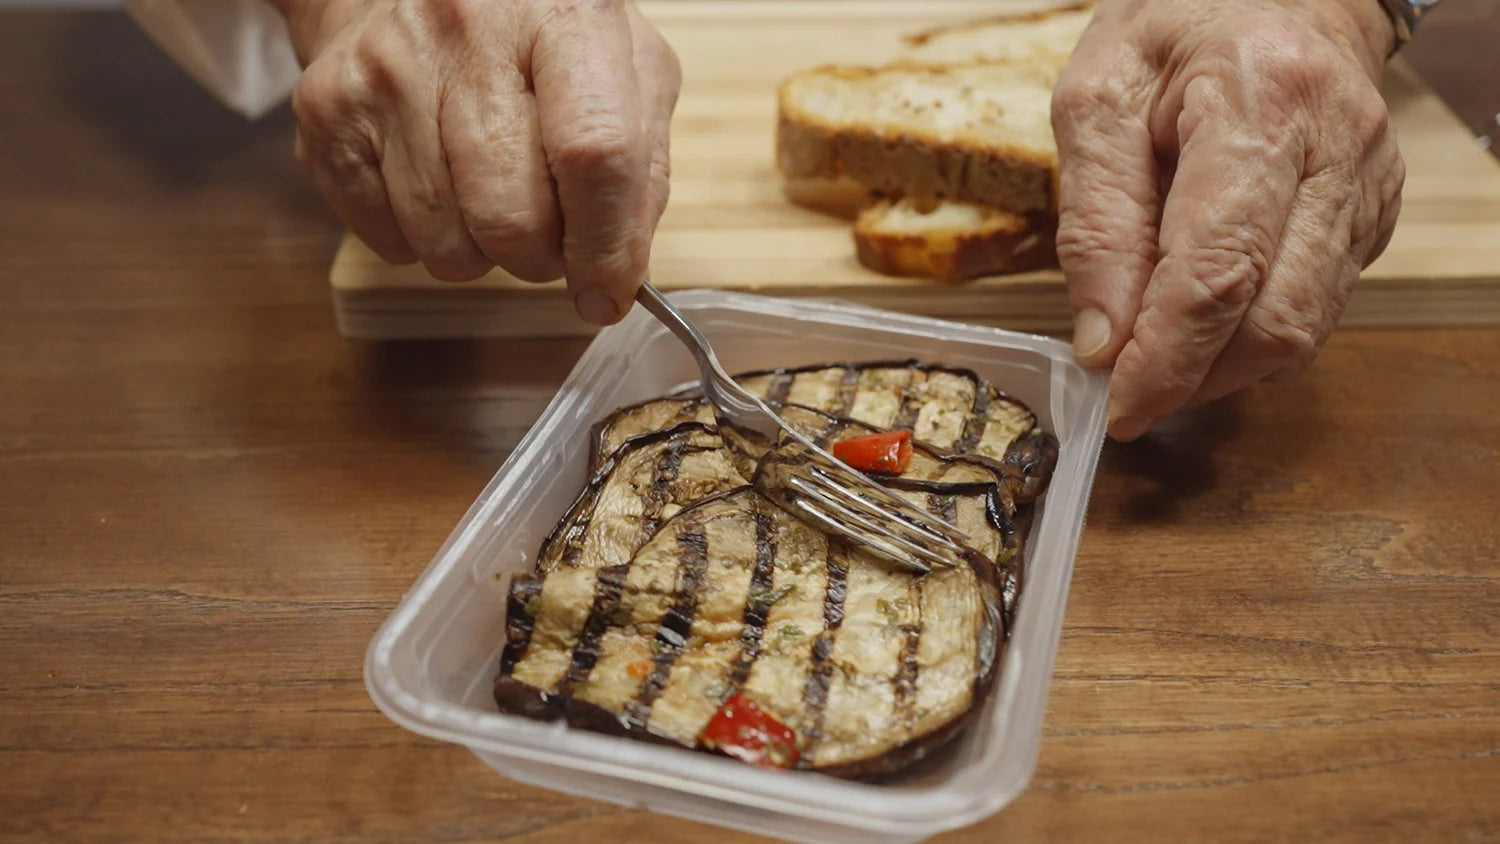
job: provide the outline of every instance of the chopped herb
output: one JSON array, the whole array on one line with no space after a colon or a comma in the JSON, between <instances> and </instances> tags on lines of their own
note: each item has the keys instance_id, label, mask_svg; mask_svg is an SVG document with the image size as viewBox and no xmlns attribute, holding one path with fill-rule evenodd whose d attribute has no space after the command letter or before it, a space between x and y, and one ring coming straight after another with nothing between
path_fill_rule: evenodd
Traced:
<instances>
[{"instance_id":1,"label":"chopped herb","mask_svg":"<svg viewBox=\"0 0 1500 844\"><path fill-rule=\"evenodd\" d=\"M782 625L778 631L778 637L784 639L790 639L794 640L802 637L806 635L797 625L790 623Z\"/></svg>"},{"instance_id":2,"label":"chopped herb","mask_svg":"<svg viewBox=\"0 0 1500 844\"><path fill-rule=\"evenodd\" d=\"M768 608L774 605L789 595L795 594L798 590L798 586L794 583L775 588L766 588L753 590L749 596L751 604L760 605Z\"/></svg>"}]
</instances>

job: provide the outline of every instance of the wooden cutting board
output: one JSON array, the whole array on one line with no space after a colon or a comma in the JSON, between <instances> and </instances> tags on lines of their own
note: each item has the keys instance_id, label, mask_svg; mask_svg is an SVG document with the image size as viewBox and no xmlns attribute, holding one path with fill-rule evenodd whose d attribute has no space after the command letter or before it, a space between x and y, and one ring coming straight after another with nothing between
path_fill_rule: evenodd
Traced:
<instances>
[{"instance_id":1,"label":"wooden cutting board","mask_svg":"<svg viewBox=\"0 0 1500 844\"><path fill-rule=\"evenodd\" d=\"M641 5L677 50L684 68L684 85L674 122L672 198L654 244L651 278L663 290L703 287L788 296L836 298L903 311L1036 332L1067 331L1069 310L1060 274L1045 272L986 279L959 286L885 277L857 264L848 224L793 205L785 199L774 165L775 86L791 72L826 62L884 62L898 54L901 34L987 12L1008 4L965 0L659 0ZM1385 90L1408 168L1401 222L1388 250L1366 273L1345 315L1344 326L1500 323L1500 163L1480 148L1462 122L1399 60L1388 74ZM354 338L570 335L593 331L575 316L560 284L527 285L498 270L466 285L437 282L418 265L388 267L353 237L345 237L331 268L331 285L340 330ZM1016 9L1046 4L1014 2Z\"/></svg>"}]
</instances>

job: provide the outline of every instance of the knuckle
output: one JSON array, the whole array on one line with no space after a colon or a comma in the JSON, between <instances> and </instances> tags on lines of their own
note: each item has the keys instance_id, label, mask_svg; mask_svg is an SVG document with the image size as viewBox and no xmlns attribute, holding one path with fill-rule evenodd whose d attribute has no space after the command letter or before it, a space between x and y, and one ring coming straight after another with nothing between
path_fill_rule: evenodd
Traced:
<instances>
[{"instance_id":1,"label":"knuckle","mask_svg":"<svg viewBox=\"0 0 1500 844\"><path fill-rule=\"evenodd\" d=\"M634 175L633 169L637 153L636 138L615 121L595 120L591 124L572 127L558 147L554 156L555 163L561 169L602 181L623 181Z\"/></svg>"},{"instance_id":2,"label":"knuckle","mask_svg":"<svg viewBox=\"0 0 1500 844\"><path fill-rule=\"evenodd\" d=\"M1373 146L1383 142L1391 130L1390 113L1386 102L1375 91L1367 91L1358 96L1354 111L1353 124L1358 135L1369 145Z\"/></svg>"},{"instance_id":3,"label":"knuckle","mask_svg":"<svg viewBox=\"0 0 1500 844\"><path fill-rule=\"evenodd\" d=\"M1379 191L1379 214L1383 221L1387 216L1390 220L1390 227L1394 227L1395 221L1402 205L1406 172L1406 165L1401 157L1397 156L1380 180Z\"/></svg>"},{"instance_id":4,"label":"knuckle","mask_svg":"<svg viewBox=\"0 0 1500 844\"><path fill-rule=\"evenodd\" d=\"M315 62L302 74L293 89L291 99L291 107L297 123L307 132L322 133L338 124L338 115L343 109L344 93L329 71L327 64Z\"/></svg>"},{"instance_id":5,"label":"knuckle","mask_svg":"<svg viewBox=\"0 0 1500 844\"><path fill-rule=\"evenodd\" d=\"M469 230L475 241L483 250L510 251L519 248L531 248L550 243L553 227L548 216L534 209L504 212L466 212L466 216L470 219Z\"/></svg>"},{"instance_id":6,"label":"knuckle","mask_svg":"<svg viewBox=\"0 0 1500 844\"><path fill-rule=\"evenodd\" d=\"M658 35L655 39L656 47L662 65L663 81L673 92L675 100L676 91L680 88L683 78L681 61L676 52L665 39Z\"/></svg>"},{"instance_id":7,"label":"knuckle","mask_svg":"<svg viewBox=\"0 0 1500 844\"><path fill-rule=\"evenodd\" d=\"M1113 219L1102 210L1066 209L1060 214L1055 246L1060 264L1063 268L1077 267L1101 255L1128 258L1144 272L1148 272L1157 259L1156 239L1154 231L1143 238L1138 231L1117 225Z\"/></svg>"},{"instance_id":8,"label":"knuckle","mask_svg":"<svg viewBox=\"0 0 1500 844\"><path fill-rule=\"evenodd\" d=\"M1185 259L1192 283L1190 306L1195 314L1209 314L1242 307L1251 300L1265 276L1266 264L1244 248L1224 246L1201 246L1193 249Z\"/></svg>"},{"instance_id":9,"label":"knuckle","mask_svg":"<svg viewBox=\"0 0 1500 844\"><path fill-rule=\"evenodd\" d=\"M1102 107L1109 105L1112 101L1112 91L1107 79L1094 75L1064 71L1055 85L1051 102L1052 119L1058 123L1064 123L1076 116L1096 113Z\"/></svg>"},{"instance_id":10,"label":"knuckle","mask_svg":"<svg viewBox=\"0 0 1500 844\"><path fill-rule=\"evenodd\" d=\"M447 207L447 193L433 177L418 171L408 173L408 181L404 197L406 208L414 217L430 219L441 219Z\"/></svg>"},{"instance_id":11,"label":"knuckle","mask_svg":"<svg viewBox=\"0 0 1500 844\"><path fill-rule=\"evenodd\" d=\"M351 75L355 80L350 87L358 86L369 97L379 99L395 97L400 85L399 79L400 51L404 48L389 34L374 34L361 40L353 49L354 66L358 69Z\"/></svg>"},{"instance_id":12,"label":"knuckle","mask_svg":"<svg viewBox=\"0 0 1500 844\"><path fill-rule=\"evenodd\" d=\"M667 141L663 138L654 148L650 163L650 178L654 189L659 191L664 198L670 189L670 183L672 170L670 154Z\"/></svg>"},{"instance_id":13,"label":"knuckle","mask_svg":"<svg viewBox=\"0 0 1500 844\"><path fill-rule=\"evenodd\" d=\"M1337 114L1325 119L1328 123L1337 125L1338 148L1349 158L1380 156L1386 147L1394 147L1394 131L1388 106L1374 82L1362 78L1344 83L1332 97L1331 107Z\"/></svg>"},{"instance_id":14,"label":"knuckle","mask_svg":"<svg viewBox=\"0 0 1500 844\"><path fill-rule=\"evenodd\" d=\"M449 38L462 39L467 38L474 28L475 18L479 10L475 4L458 0L421 0L415 3L398 4L396 10L398 19L406 31L415 34L427 29L436 29Z\"/></svg>"},{"instance_id":15,"label":"knuckle","mask_svg":"<svg viewBox=\"0 0 1500 844\"><path fill-rule=\"evenodd\" d=\"M1306 321L1289 318L1288 314L1269 307L1257 304L1252 306L1245 323L1248 338L1258 356L1267 361L1283 362L1284 366L1300 370L1309 364L1316 355L1322 340L1322 332Z\"/></svg>"},{"instance_id":16,"label":"knuckle","mask_svg":"<svg viewBox=\"0 0 1500 844\"><path fill-rule=\"evenodd\" d=\"M1342 70L1325 44L1326 38L1296 17L1274 12L1260 12L1244 24L1230 41L1232 56L1237 69L1250 72L1282 88L1320 90L1324 84L1344 83Z\"/></svg>"}]
</instances>

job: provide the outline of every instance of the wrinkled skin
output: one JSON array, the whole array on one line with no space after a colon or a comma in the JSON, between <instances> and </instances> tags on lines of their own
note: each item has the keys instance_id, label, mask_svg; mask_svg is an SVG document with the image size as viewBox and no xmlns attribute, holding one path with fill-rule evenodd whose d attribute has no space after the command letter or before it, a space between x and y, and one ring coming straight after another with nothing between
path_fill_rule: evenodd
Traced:
<instances>
[{"instance_id":1,"label":"wrinkled skin","mask_svg":"<svg viewBox=\"0 0 1500 844\"><path fill-rule=\"evenodd\" d=\"M420 261L435 278L453 281L470 280L497 266L527 281L544 282L566 276L578 314L592 323L609 324L624 316L647 269L651 239L668 194L668 130L680 83L680 67L670 47L626 0L278 0L304 70L293 95L297 154L334 210L360 239L391 264Z\"/></svg>"},{"instance_id":2,"label":"wrinkled skin","mask_svg":"<svg viewBox=\"0 0 1500 844\"><path fill-rule=\"evenodd\" d=\"M1054 92L1053 117L1061 160L1059 253L1075 314L1075 353L1086 366L1111 366L1110 435L1119 440L1135 439L1168 415L1266 379L1293 375L1309 364L1335 327L1361 269L1383 252L1396 222L1405 170L1376 84L1393 40L1390 23L1373 0L1104 0Z\"/></svg>"}]
</instances>

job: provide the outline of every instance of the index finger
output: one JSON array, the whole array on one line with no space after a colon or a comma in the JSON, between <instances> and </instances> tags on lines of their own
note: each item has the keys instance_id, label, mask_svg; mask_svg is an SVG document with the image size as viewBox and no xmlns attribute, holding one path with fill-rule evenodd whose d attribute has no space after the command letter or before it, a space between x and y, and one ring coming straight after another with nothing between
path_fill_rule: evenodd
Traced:
<instances>
[{"instance_id":1,"label":"index finger","mask_svg":"<svg viewBox=\"0 0 1500 844\"><path fill-rule=\"evenodd\" d=\"M1110 435L1119 440L1133 439L1182 406L1192 397L1233 334L1270 269L1300 181L1303 158L1301 148L1291 131L1269 138L1250 92L1238 90L1238 80L1203 75L1187 84L1178 125L1181 152L1174 179L1164 204L1160 235L1160 258L1147 285L1132 336L1117 360L1111 382Z\"/></svg>"},{"instance_id":2,"label":"index finger","mask_svg":"<svg viewBox=\"0 0 1500 844\"><path fill-rule=\"evenodd\" d=\"M646 277L651 231L649 220L650 151L642 113L626 8L618 3L557 5L540 24L532 58L532 72L543 144L554 179L563 217L563 246L565 275L578 312L585 319L602 325L616 322L629 309L639 284Z\"/></svg>"}]
</instances>

